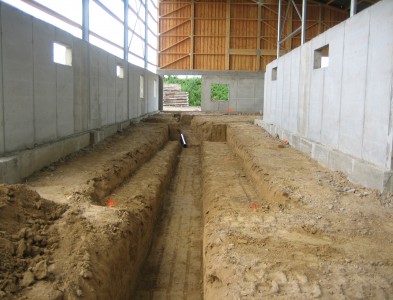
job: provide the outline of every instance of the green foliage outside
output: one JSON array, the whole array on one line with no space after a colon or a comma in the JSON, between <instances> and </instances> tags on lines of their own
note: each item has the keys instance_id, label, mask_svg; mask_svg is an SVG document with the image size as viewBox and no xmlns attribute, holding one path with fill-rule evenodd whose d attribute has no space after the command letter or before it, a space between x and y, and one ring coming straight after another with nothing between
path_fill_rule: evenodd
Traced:
<instances>
[{"instance_id":1,"label":"green foliage outside","mask_svg":"<svg viewBox=\"0 0 393 300\"><path fill-rule=\"evenodd\" d=\"M200 77L182 79L175 76L165 76L164 79L164 83L167 84L180 84L181 86L181 91L190 93L189 94L189 105L192 106L201 106L201 86L202 86Z\"/></svg>"},{"instance_id":2,"label":"green foliage outside","mask_svg":"<svg viewBox=\"0 0 393 300\"><path fill-rule=\"evenodd\" d=\"M227 84L212 84L211 87L211 99L212 101L223 100L227 101L229 98L229 85Z\"/></svg>"}]
</instances>

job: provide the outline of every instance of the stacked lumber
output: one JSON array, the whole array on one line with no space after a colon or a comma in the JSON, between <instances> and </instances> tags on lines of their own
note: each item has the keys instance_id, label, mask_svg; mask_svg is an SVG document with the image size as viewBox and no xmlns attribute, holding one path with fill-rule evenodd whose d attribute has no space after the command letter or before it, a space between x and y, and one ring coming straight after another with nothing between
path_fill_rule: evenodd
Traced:
<instances>
[{"instance_id":1,"label":"stacked lumber","mask_svg":"<svg viewBox=\"0 0 393 300\"><path fill-rule=\"evenodd\" d=\"M189 106L189 93L187 92L182 92L181 89L181 85L179 84L164 84L163 91L163 105L166 106Z\"/></svg>"}]
</instances>

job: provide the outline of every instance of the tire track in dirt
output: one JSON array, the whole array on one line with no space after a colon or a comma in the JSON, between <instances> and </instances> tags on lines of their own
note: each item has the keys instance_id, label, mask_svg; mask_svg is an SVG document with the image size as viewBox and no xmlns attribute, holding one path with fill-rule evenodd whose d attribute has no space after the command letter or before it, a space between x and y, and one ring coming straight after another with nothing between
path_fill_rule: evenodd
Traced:
<instances>
[{"instance_id":1,"label":"tire track in dirt","mask_svg":"<svg viewBox=\"0 0 393 300\"><path fill-rule=\"evenodd\" d=\"M176 172L169 189L164 204L162 214L155 230L151 251L140 274L136 292L135 299L203 299L202 288L202 236L203 232L202 219L200 164L199 147L190 147L183 150L181 154Z\"/></svg>"}]
</instances>

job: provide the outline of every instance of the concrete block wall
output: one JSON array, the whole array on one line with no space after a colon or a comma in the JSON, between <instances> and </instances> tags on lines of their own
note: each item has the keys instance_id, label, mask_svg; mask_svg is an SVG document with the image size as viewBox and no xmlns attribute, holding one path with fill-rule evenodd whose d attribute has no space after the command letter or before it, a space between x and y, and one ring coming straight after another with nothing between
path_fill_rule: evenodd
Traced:
<instances>
[{"instance_id":1,"label":"concrete block wall","mask_svg":"<svg viewBox=\"0 0 393 300\"><path fill-rule=\"evenodd\" d=\"M159 76L146 70L133 65L66 32L20 11L0 1L0 24L1 28L0 49L0 157L13 157L22 151L38 149L43 153L42 146L57 143L62 147L64 140L79 137L82 142L74 143L75 151L86 145L86 133L89 137L89 132L103 130L107 127L122 128L133 119L158 111L158 92L153 90L158 88ZM66 45L72 49L72 66L53 63L53 42ZM116 74L116 66L124 67L124 78L118 78ZM140 98L140 76L144 77L144 97ZM28 175L28 170L14 176L22 178ZM20 169L24 169L21 159L15 163ZM0 177L0 182L7 181L7 173Z\"/></svg>"},{"instance_id":2,"label":"concrete block wall","mask_svg":"<svg viewBox=\"0 0 393 300\"><path fill-rule=\"evenodd\" d=\"M393 17L393 1L383 0L336 26L296 49L269 64L265 76L264 119L259 123L274 133L282 131L289 136L296 136L303 140L308 140L317 151L311 153L314 158L333 169L342 171L356 182L383 190L389 185L392 168L393 132L392 118L393 114ZM314 51L329 44L329 64L327 68L314 69ZM371 176L362 176L369 171L371 175L380 172L378 184L372 183ZM272 80L272 74L276 67L278 79ZM336 152L342 154L338 160ZM317 150L322 148L326 153Z\"/></svg>"},{"instance_id":3,"label":"concrete block wall","mask_svg":"<svg viewBox=\"0 0 393 300\"><path fill-rule=\"evenodd\" d=\"M230 74L221 73L219 74L202 75L202 100L201 107L202 111L239 112L251 112L262 113L263 109L263 87L264 77L263 73L254 73L234 72ZM229 84L229 97L228 101L211 101L211 84Z\"/></svg>"}]
</instances>

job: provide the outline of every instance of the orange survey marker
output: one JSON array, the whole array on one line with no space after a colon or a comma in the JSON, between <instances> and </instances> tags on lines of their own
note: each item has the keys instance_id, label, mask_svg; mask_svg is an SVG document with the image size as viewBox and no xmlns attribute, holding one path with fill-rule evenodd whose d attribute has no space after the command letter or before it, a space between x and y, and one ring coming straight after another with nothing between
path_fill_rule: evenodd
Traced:
<instances>
[{"instance_id":1,"label":"orange survey marker","mask_svg":"<svg viewBox=\"0 0 393 300\"><path fill-rule=\"evenodd\" d=\"M249 208L250 210L255 212L257 209L257 205L254 201L250 206Z\"/></svg>"},{"instance_id":2,"label":"orange survey marker","mask_svg":"<svg viewBox=\"0 0 393 300\"><path fill-rule=\"evenodd\" d=\"M106 203L106 205L111 207L117 205L117 202L113 201L115 200L108 199Z\"/></svg>"}]
</instances>

